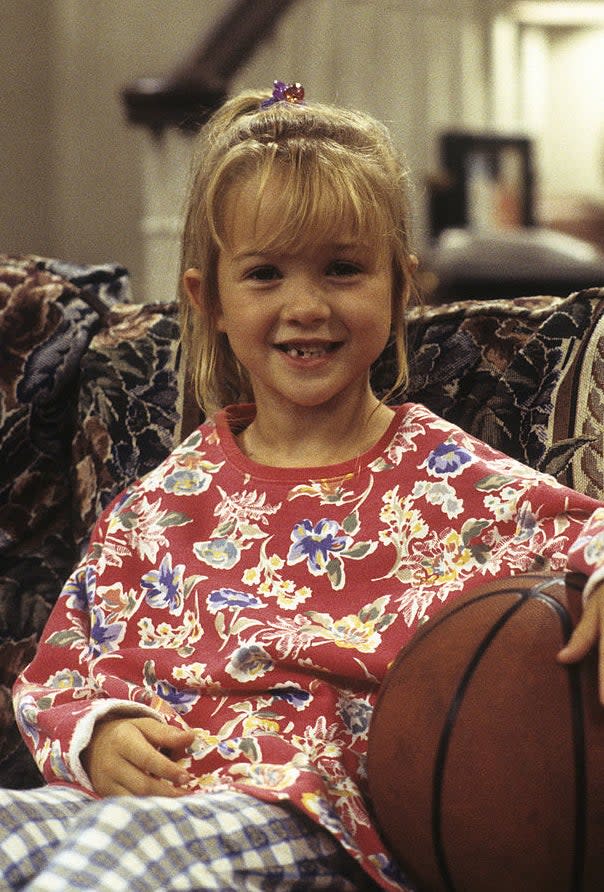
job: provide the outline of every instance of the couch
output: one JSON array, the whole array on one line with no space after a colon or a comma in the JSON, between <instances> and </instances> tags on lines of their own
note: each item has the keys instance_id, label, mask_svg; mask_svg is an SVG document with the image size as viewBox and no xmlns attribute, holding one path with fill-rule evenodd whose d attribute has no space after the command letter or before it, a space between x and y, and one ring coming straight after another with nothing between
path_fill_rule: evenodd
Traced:
<instances>
[{"instance_id":1,"label":"couch","mask_svg":"<svg viewBox=\"0 0 604 892\"><path fill-rule=\"evenodd\" d=\"M29 660L62 584L81 553L97 512L128 482L154 467L170 450L177 436L186 435L202 419L190 401L178 402L179 318L176 303L133 304L126 270L117 264L81 266L31 255L0 255L0 786L19 788L38 786L42 780L16 729L11 704L11 686L18 672ZM604 287L579 291L566 297L542 295L522 298L459 302L410 311L409 350L412 376L406 397L424 404L505 452L594 497L604 499ZM387 350L372 372L375 389L384 394L392 378L393 355Z\"/></svg>"}]
</instances>

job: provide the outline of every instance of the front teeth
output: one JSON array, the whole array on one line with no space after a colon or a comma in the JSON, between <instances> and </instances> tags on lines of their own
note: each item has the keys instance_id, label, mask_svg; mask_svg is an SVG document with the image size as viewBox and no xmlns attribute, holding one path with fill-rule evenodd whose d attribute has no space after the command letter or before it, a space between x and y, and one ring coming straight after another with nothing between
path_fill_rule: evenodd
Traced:
<instances>
[{"instance_id":1,"label":"front teeth","mask_svg":"<svg viewBox=\"0 0 604 892\"><path fill-rule=\"evenodd\" d=\"M314 358L322 356L327 352L324 348L301 348L293 346L289 346L285 351L288 355L294 358Z\"/></svg>"}]
</instances>

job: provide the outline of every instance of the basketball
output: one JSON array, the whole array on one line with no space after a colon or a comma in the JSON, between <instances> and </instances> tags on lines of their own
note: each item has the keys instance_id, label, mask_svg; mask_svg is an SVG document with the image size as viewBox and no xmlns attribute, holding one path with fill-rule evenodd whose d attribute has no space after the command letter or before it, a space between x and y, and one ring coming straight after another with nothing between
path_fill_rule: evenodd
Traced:
<instances>
[{"instance_id":1,"label":"basketball","mask_svg":"<svg viewBox=\"0 0 604 892\"><path fill-rule=\"evenodd\" d=\"M386 676L373 714L368 743L368 786L375 819L390 850L419 892L594 892L604 884L604 709L598 701L596 653L569 667L556 662L556 654L567 641L581 612L580 591L561 577L543 573L491 581L452 601L421 627L412 641L400 652Z\"/></svg>"}]
</instances>

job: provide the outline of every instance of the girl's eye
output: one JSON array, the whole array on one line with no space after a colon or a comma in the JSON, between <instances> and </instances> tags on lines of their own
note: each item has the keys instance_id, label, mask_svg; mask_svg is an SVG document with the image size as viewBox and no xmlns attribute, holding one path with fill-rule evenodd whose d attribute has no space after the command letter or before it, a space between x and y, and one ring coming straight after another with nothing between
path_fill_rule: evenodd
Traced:
<instances>
[{"instance_id":1,"label":"girl's eye","mask_svg":"<svg viewBox=\"0 0 604 892\"><path fill-rule=\"evenodd\" d=\"M265 266L255 267L247 273L247 278L252 280L264 282L272 281L272 280L280 278L280 271L274 266L267 265Z\"/></svg>"},{"instance_id":2,"label":"girl's eye","mask_svg":"<svg viewBox=\"0 0 604 892\"><path fill-rule=\"evenodd\" d=\"M329 266L327 271L329 275L339 277L350 277L358 275L361 271L360 265L351 261L334 261Z\"/></svg>"}]
</instances>

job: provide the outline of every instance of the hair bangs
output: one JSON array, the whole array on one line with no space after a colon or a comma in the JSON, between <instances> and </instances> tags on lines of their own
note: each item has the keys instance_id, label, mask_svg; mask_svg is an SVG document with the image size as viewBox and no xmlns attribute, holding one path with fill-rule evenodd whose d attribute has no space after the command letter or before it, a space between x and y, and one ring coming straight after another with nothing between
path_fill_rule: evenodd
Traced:
<instances>
[{"instance_id":1,"label":"hair bangs","mask_svg":"<svg viewBox=\"0 0 604 892\"><path fill-rule=\"evenodd\" d=\"M259 145L254 164L250 164L249 145L245 158L237 159L237 150L225 165L222 178L216 181L215 196L241 189L243 182L256 181L256 190L254 249L261 253L294 253L316 244L355 241L377 244L392 233L395 226L388 213L388 203L376 202L376 191L380 191L372 165L366 158L343 158L339 145L321 146L309 142L288 147L274 143ZM218 248L228 247L232 221L228 219L228 202L213 201L210 224Z\"/></svg>"}]
</instances>

